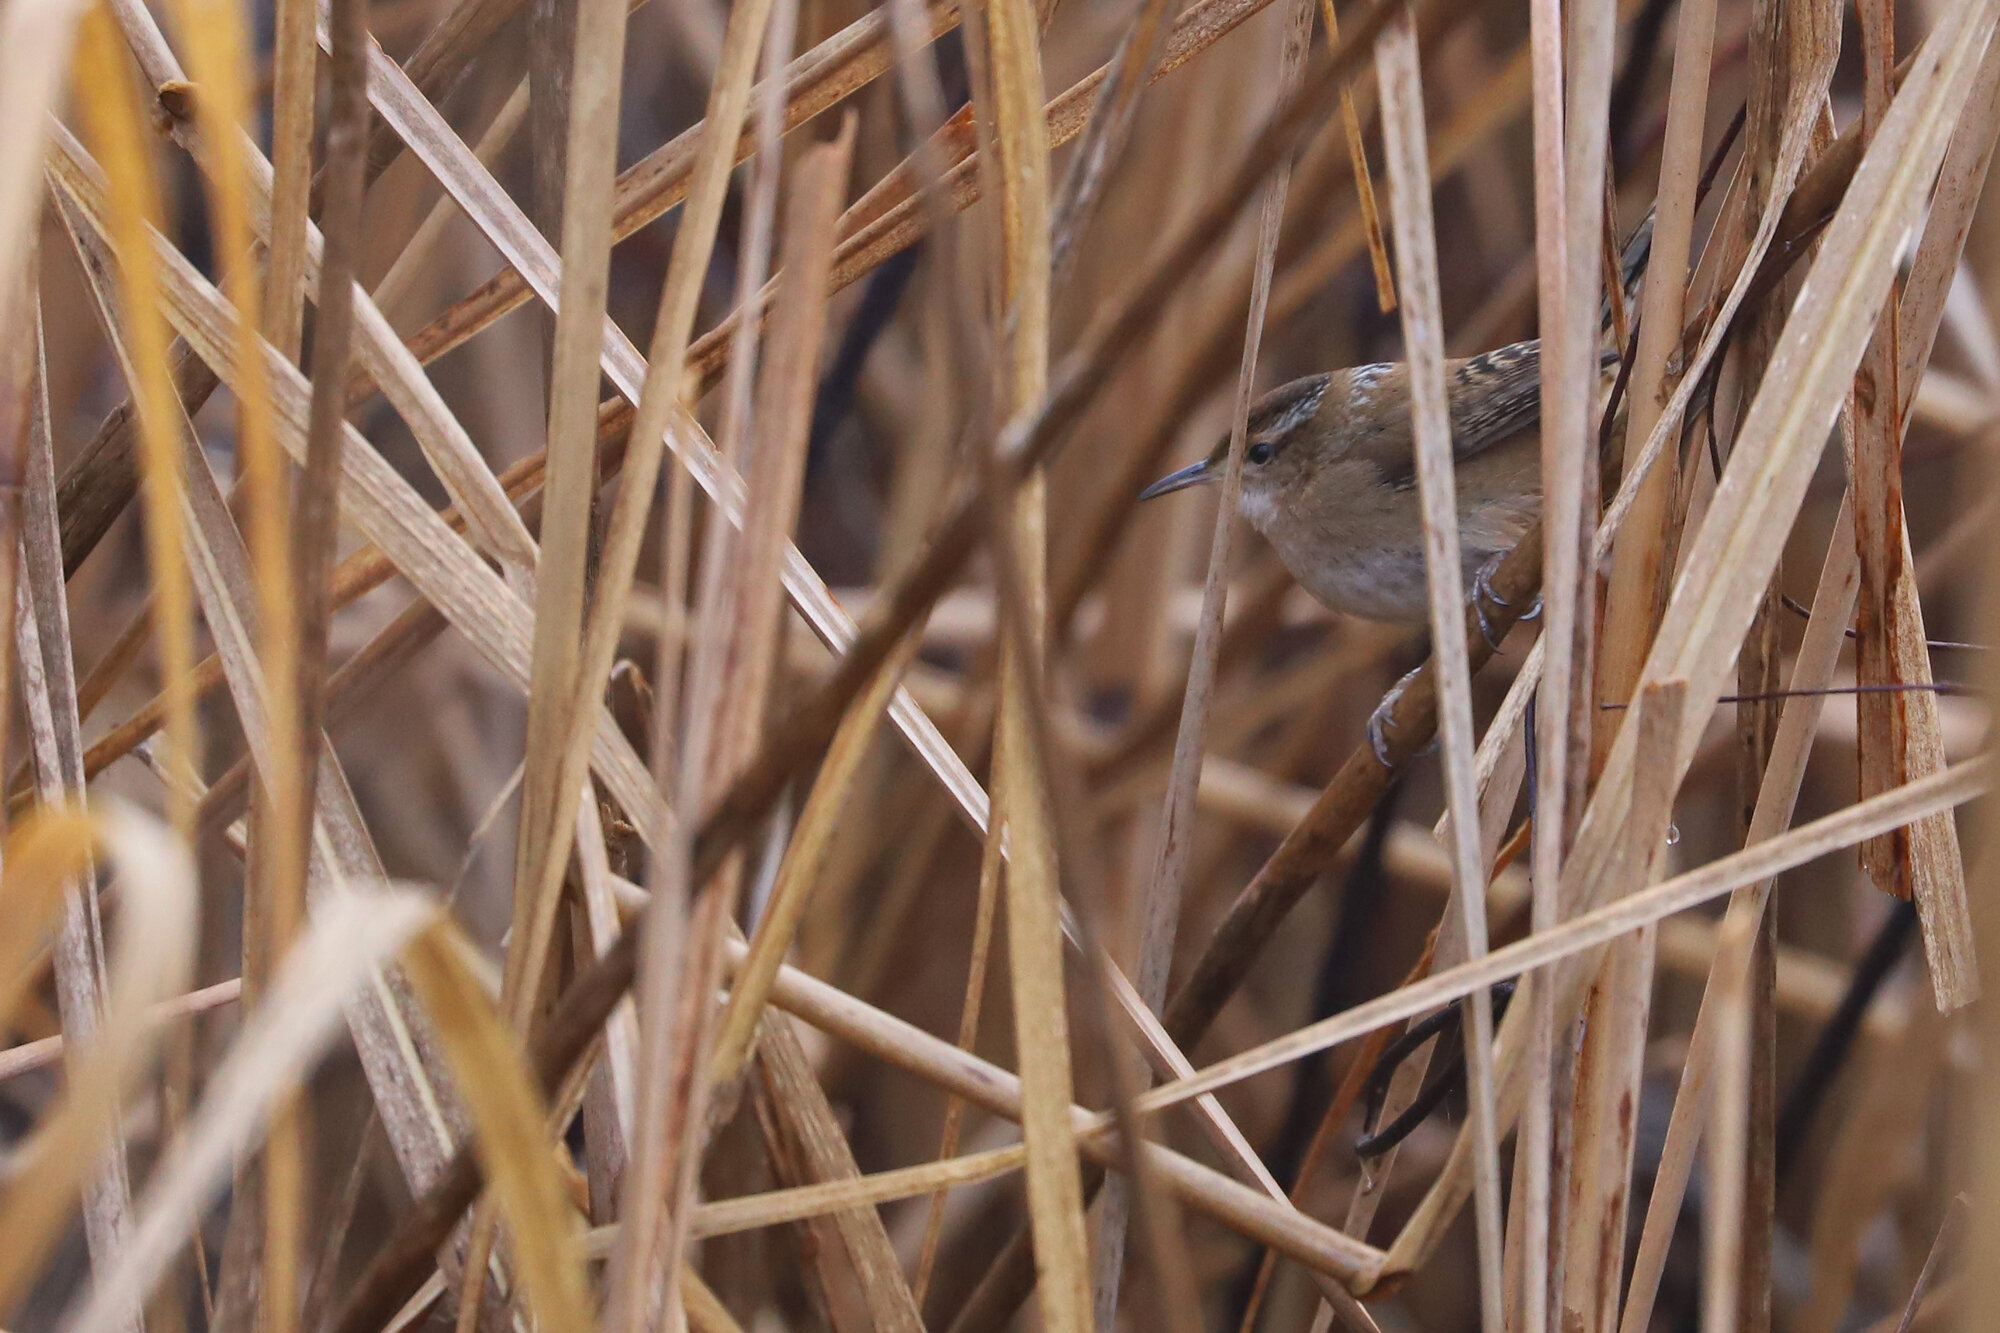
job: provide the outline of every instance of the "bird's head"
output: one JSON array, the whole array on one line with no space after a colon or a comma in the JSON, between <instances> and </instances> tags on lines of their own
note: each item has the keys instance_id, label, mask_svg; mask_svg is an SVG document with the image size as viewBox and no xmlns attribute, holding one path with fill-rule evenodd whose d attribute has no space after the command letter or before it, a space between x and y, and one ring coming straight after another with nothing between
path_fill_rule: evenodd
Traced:
<instances>
[{"instance_id":1,"label":"bird's head","mask_svg":"<svg viewBox=\"0 0 2000 1333\"><path fill-rule=\"evenodd\" d=\"M1320 426L1331 375L1321 374L1292 381L1265 394L1253 404L1248 417L1240 508L1254 520L1271 511L1274 497L1301 488L1325 459L1330 435ZM1203 460L1165 476L1141 492L1139 499L1146 500L1186 488L1223 479L1230 440L1226 434Z\"/></svg>"}]
</instances>

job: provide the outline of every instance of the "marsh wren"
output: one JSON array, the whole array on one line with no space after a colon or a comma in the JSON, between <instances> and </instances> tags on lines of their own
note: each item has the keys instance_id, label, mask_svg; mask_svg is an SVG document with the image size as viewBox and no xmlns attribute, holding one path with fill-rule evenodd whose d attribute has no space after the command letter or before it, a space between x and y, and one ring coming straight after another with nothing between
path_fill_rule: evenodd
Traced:
<instances>
[{"instance_id":1,"label":"marsh wren","mask_svg":"<svg viewBox=\"0 0 2000 1333\"><path fill-rule=\"evenodd\" d=\"M1250 407L1239 510L1269 540L1295 580L1328 608L1380 622L1423 623L1428 610L1421 505L1416 482L1408 367L1400 363L1347 368L1294 380L1263 395ZM1489 596L1485 578L1536 521L1540 511L1540 341L1533 338L1445 364L1461 556L1475 609ZM1141 493L1141 501L1222 478L1230 442L1225 435L1204 460L1160 479ZM1649 259L1654 217L1650 210L1623 247L1621 277L1628 304ZM1616 365L1616 353L1604 351L1600 366ZM1611 310L1606 301L1600 326L1610 328Z\"/></svg>"},{"instance_id":2,"label":"marsh wren","mask_svg":"<svg viewBox=\"0 0 2000 1333\"><path fill-rule=\"evenodd\" d=\"M1263 395L1250 409L1239 509L1242 515L1268 539L1285 565L1308 593L1333 610L1388 623L1421 623L1427 619L1426 574L1420 501L1416 481L1407 365L1377 363L1297 379ZM1540 342L1530 339L1447 364L1447 398L1454 456L1460 542L1468 588L1478 586L1491 563L1506 554L1539 517L1540 501ZM1222 478L1229 443L1226 436L1204 460L1166 476L1141 493L1142 500Z\"/></svg>"},{"instance_id":3,"label":"marsh wren","mask_svg":"<svg viewBox=\"0 0 2000 1333\"><path fill-rule=\"evenodd\" d=\"M1381 622L1422 623L1429 615L1421 504L1416 480L1408 366L1374 364L1309 376L1280 386L1259 398L1249 410L1239 512L1267 538L1299 585L1330 609ZM1497 648L1482 605L1493 597L1487 576L1537 520L1540 510L1540 342L1528 339L1446 365L1446 384L1463 573L1483 635ZM1141 492L1141 501L1223 478L1229 443L1227 436L1201 461L1168 475ZM1379 762L1389 764L1384 727L1407 675L1369 718L1367 734Z\"/></svg>"}]
</instances>

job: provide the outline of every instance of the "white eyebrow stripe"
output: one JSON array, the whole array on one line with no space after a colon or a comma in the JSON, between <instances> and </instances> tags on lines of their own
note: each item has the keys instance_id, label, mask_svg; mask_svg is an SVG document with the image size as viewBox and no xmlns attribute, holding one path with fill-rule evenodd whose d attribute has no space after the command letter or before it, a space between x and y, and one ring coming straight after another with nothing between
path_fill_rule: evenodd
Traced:
<instances>
[{"instance_id":1,"label":"white eyebrow stripe","mask_svg":"<svg viewBox=\"0 0 2000 1333\"><path fill-rule=\"evenodd\" d=\"M1269 422L1265 423L1257 433L1260 438L1278 437L1286 434L1317 411L1326 391L1329 379L1321 377L1310 390L1285 407L1283 411Z\"/></svg>"}]
</instances>

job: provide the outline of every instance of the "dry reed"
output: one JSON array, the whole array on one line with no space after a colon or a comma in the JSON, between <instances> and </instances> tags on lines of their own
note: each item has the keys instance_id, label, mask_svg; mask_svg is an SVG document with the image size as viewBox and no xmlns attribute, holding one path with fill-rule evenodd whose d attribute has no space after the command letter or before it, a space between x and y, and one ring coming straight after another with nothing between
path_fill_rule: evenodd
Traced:
<instances>
[{"instance_id":1,"label":"dry reed","mask_svg":"<svg viewBox=\"0 0 2000 1333\"><path fill-rule=\"evenodd\" d=\"M1462 0L1136 0L1126 7L579 0L0 1L0 761L10 776L0 862L1 1323L12 1329L901 1329L1301 1327L1749 1332L1984 1326L2000 1091L1976 945L1993 949L1987 709L1962 648L2000 629L2000 576L1974 561L2000 404L2000 232L1984 193L2000 121L1996 0L1653 0L1548 0L1488 13ZM1293 586L1235 514L1254 395L1297 374L1407 359L1431 582L1427 642L1325 612ZM1543 331L1543 519L1476 594L1460 586L1443 358ZM1220 503L1134 504L1140 484L1226 438ZM1397 1148L1363 1161L1350 1144L1440 1081L1459 1085ZM1608 260L1650 211L1653 258L1628 307ZM1376 754L1361 723L1404 673Z\"/></svg>"}]
</instances>

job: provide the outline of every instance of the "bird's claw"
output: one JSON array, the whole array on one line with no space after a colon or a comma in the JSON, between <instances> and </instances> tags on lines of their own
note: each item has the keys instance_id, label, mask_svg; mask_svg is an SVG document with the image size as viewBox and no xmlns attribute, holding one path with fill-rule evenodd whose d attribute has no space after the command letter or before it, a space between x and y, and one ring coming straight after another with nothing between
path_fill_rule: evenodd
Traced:
<instances>
[{"instance_id":1,"label":"bird's claw","mask_svg":"<svg viewBox=\"0 0 2000 1333\"><path fill-rule=\"evenodd\" d=\"M1502 635L1497 637L1486 611L1481 593L1476 589L1472 602L1472 606L1478 626L1481 638L1491 652L1499 652Z\"/></svg>"},{"instance_id":2,"label":"bird's claw","mask_svg":"<svg viewBox=\"0 0 2000 1333\"><path fill-rule=\"evenodd\" d=\"M1370 716L1366 725L1366 733L1374 756L1385 769L1393 770L1395 766L1390 757L1388 732L1394 725L1393 713L1405 690L1423 668L1419 667L1405 674L1385 695Z\"/></svg>"},{"instance_id":3,"label":"bird's claw","mask_svg":"<svg viewBox=\"0 0 2000 1333\"><path fill-rule=\"evenodd\" d=\"M1486 609L1488 604L1505 611L1515 605L1512 601L1499 595L1492 585L1492 576L1503 558L1497 556L1485 563L1474 575L1472 593L1472 605L1482 638L1490 650L1497 652L1504 634L1496 635ZM1538 592L1524 613L1514 618L1518 621L1531 621L1542 613L1542 600Z\"/></svg>"},{"instance_id":4,"label":"bird's claw","mask_svg":"<svg viewBox=\"0 0 2000 1333\"><path fill-rule=\"evenodd\" d=\"M1387 730L1389 726L1393 699L1384 699L1369 717L1366 726L1366 734L1376 760L1385 769L1393 769L1388 750Z\"/></svg>"}]
</instances>

